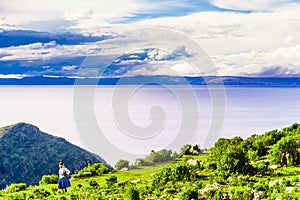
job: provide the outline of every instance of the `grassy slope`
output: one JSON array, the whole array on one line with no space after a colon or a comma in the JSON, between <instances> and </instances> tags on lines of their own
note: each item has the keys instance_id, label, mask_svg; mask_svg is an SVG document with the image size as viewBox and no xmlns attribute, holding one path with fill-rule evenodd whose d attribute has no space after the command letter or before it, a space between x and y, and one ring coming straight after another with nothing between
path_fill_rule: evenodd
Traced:
<instances>
[{"instance_id":1,"label":"grassy slope","mask_svg":"<svg viewBox=\"0 0 300 200\"><path fill-rule=\"evenodd\" d=\"M73 186L68 189L68 193L78 189L76 186L80 184L84 186L87 186L89 180L93 179L98 182L100 186L102 186L106 185L106 179L114 175L118 177L118 182L125 181L130 181L139 179L144 182L145 180L146 182L151 179L151 175L156 172L163 168L167 163L163 163L165 164L160 164L153 166L142 167L142 168L126 171L122 171L113 173L105 174L101 176L90 177L86 178L79 178L75 180L71 180L71 185ZM51 184L47 185L43 185L42 187L51 191L57 188L57 184ZM35 189L39 187L40 186L32 186L27 188L25 192L32 192ZM3 196L0 196L0 200L5 200L8 198L6 194L3 194ZM64 196L66 196L65 195L58 193L57 197ZM18 193L24 192L25 191L22 191Z\"/></svg>"},{"instance_id":2,"label":"grassy slope","mask_svg":"<svg viewBox=\"0 0 300 200\"><path fill-rule=\"evenodd\" d=\"M93 179L98 182L101 188L107 188L106 179L113 175L118 177L118 183L125 181L129 181L140 180L136 185L137 189L138 188L143 185L151 184L152 176L153 174L160 171L164 166L170 166L185 162L188 159L181 159L173 162L144 167L127 171L110 173L101 176L97 176L85 178L80 178L71 181L72 187L68 189L68 193L62 194L56 189L58 184L52 184L40 186L30 186L24 191L18 193L24 192L29 193L33 192L36 188L43 188L56 194L54 199L59 199L65 197L70 200L70 193L74 192L79 190L78 185L82 185L82 187L89 187L89 183L91 179ZM285 168L280 168L273 173L269 175L261 176L251 176L247 179L256 183L264 183L268 184L273 181L276 180L291 178L295 179L300 180L300 167L283 167ZM214 175L215 171L206 169L200 172L203 178L201 181L204 186L211 183L218 182L218 177ZM178 184L183 188L192 186L199 183L191 182L179 182ZM229 185L229 189L243 189L244 185L235 185L228 183L224 184ZM193 159L205 161L206 156L194 156ZM2 196L0 195L0 200L8 199L8 194L2 192ZM125 190L123 193L116 195L121 199L125 198ZM87 198L81 198L84 199L95 199L90 196ZM300 190L296 193L300 196Z\"/></svg>"}]
</instances>

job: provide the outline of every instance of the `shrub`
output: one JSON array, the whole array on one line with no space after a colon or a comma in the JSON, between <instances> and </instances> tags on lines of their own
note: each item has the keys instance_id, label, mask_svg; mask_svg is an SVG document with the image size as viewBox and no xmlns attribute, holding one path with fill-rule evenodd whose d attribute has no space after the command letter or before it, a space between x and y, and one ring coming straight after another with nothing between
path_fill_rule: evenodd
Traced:
<instances>
[{"instance_id":1,"label":"shrub","mask_svg":"<svg viewBox=\"0 0 300 200\"><path fill-rule=\"evenodd\" d=\"M173 182L180 181L190 181L191 177L191 171L190 166L182 164L178 164L175 166L169 167L165 167L159 172L155 174L153 181L153 186L155 187L159 186L162 186L171 181Z\"/></svg>"},{"instance_id":2,"label":"shrub","mask_svg":"<svg viewBox=\"0 0 300 200\"><path fill-rule=\"evenodd\" d=\"M47 190L46 190L43 188L38 188L33 191L33 192L36 198L37 197L38 199L42 199L51 195L51 193Z\"/></svg>"},{"instance_id":3,"label":"shrub","mask_svg":"<svg viewBox=\"0 0 300 200\"><path fill-rule=\"evenodd\" d=\"M89 164L88 167L86 167L78 172L77 174L71 175L75 178L82 177L99 176L103 174L108 173L109 171L107 166L101 163L96 163L94 164Z\"/></svg>"},{"instance_id":4,"label":"shrub","mask_svg":"<svg viewBox=\"0 0 300 200\"><path fill-rule=\"evenodd\" d=\"M117 177L115 176L111 176L111 177L106 179L107 186L108 185L112 185L116 183L117 183Z\"/></svg>"},{"instance_id":5,"label":"shrub","mask_svg":"<svg viewBox=\"0 0 300 200\"><path fill-rule=\"evenodd\" d=\"M119 170L123 168L129 168L129 161L128 160L124 160L120 159L116 164L115 167L118 171Z\"/></svg>"},{"instance_id":6,"label":"shrub","mask_svg":"<svg viewBox=\"0 0 300 200\"><path fill-rule=\"evenodd\" d=\"M91 179L89 183L89 185L93 188L97 188L99 186L98 182L93 179Z\"/></svg>"},{"instance_id":7,"label":"shrub","mask_svg":"<svg viewBox=\"0 0 300 200\"><path fill-rule=\"evenodd\" d=\"M140 199L139 195L139 191L133 187L129 187L127 191L126 190L126 195L127 199L132 200L138 200Z\"/></svg>"},{"instance_id":8,"label":"shrub","mask_svg":"<svg viewBox=\"0 0 300 200\"><path fill-rule=\"evenodd\" d=\"M10 193L12 193L22 191L26 189L26 184L24 183L20 183L16 184L12 184L7 188L7 192Z\"/></svg>"},{"instance_id":9,"label":"shrub","mask_svg":"<svg viewBox=\"0 0 300 200\"><path fill-rule=\"evenodd\" d=\"M181 197L182 200L185 200L198 199L198 193L197 189L188 189L187 191L183 192L183 193Z\"/></svg>"},{"instance_id":10,"label":"shrub","mask_svg":"<svg viewBox=\"0 0 300 200\"><path fill-rule=\"evenodd\" d=\"M56 175L44 175L39 183L40 185L47 184L56 184L58 181L58 176Z\"/></svg>"},{"instance_id":11,"label":"shrub","mask_svg":"<svg viewBox=\"0 0 300 200\"><path fill-rule=\"evenodd\" d=\"M26 193L16 193L14 194L9 194L8 196L8 200L17 200L26 199Z\"/></svg>"}]
</instances>

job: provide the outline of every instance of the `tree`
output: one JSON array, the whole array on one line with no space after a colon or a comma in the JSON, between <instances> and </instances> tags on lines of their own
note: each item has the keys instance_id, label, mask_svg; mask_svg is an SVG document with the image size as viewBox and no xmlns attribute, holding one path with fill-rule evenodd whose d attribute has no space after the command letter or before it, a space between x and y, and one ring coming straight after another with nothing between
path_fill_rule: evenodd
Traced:
<instances>
[{"instance_id":1,"label":"tree","mask_svg":"<svg viewBox=\"0 0 300 200\"><path fill-rule=\"evenodd\" d=\"M185 144L187 145L182 146L180 150L180 156L186 155L190 155L191 154L191 150L192 146L189 144Z\"/></svg>"},{"instance_id":2,"label":"tree","mask_svg":"<svg viewBox=\"0 0 300 200\"><path fill-rule=\"evenodd\" d=\"M270 157L274 164L281 164L281 166L287 166L288 161L290 160L293 165L296 165L300 163L300 157L298 149L300 148L300 135L297 135L293 136L287 136L282 138L274 145L270 151Z\"/></svg>"},{"instance_id":3,"label":"tree","mask_svg":"<svg viewBox=\"0 0 300 200\"><path fill-rule=\"evenodd\" d=\"M130 161L121 159L115 164L115 167L118 171L119 170L123 168L129 168L129 162Z\"/></svg>"},{"instance_id":4,"label":"tree","mask_svg":"<svg viewBox=\"0 0 300 200\"><path fill-rule=\"evenodd\" d=\"M221 138L216 142L209 155L209 159L210 164L216 164L218 170L223 171L231 172L232 173L236 172L241 173L246 173L250 172L251 168L248 157L247 156L247 149L244 148L243 142L242 138L238 137L236 137L232 139L231 140L223 138Z\"/></svg>"}]
</instances>

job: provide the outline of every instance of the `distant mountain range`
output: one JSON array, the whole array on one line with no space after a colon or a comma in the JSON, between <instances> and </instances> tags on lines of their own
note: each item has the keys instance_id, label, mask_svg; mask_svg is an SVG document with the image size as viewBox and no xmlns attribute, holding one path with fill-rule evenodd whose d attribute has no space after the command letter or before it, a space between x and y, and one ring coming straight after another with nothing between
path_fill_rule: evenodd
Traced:
<instances>
[{"instance_id":1,"label":"distant mountain range","mask_svg":"<svg viewBox=\"0 0 300 200\"><path fill-rule=\"evenodd\" d=\"M300 87L300 77L245 77L223 76L190 77L172 76L137 76L117 78L82 78L54 77L34 76L36 77L12 78L0 78L0 85L74 85L75 83L81 85L128 85L151 84L181 85L189 84L190 85L222 85L222 84L230 86L243 86L266 87Z\"/></svg>"},{"instance_id":2,"label":"distant mountain range","mask_svg":"<svg viewBox=\"0 0 300 200\"><path fill-rule=\"evenodd\" d=\"M14 183L24 182L29 185L36 184L40 181L43 175L52 174L58 174L58 164L61 160L65 163L67 168L70 169L71 173L74 173L92 163L98 163L100 162L106 164L111 170L111 168L102 158L68 142L64 138L56 137L40 131L39 128L30 124L22 123L17 124L1 128L0 129L0 189L3 189L7 185Z\"/></svg>"}]
</instances>

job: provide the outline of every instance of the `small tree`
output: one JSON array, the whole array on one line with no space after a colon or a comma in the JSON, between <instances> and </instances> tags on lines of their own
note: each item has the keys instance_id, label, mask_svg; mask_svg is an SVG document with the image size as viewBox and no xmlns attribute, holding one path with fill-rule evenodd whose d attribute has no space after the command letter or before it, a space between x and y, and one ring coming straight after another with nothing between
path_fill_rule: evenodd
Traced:
<instances>
[{"instance_id":1,"label":"small tree","mask_svg":"<svg viewBox=\"0 0 300 200\"><path fill-rule=\"evenodd\" d=\"M139 195L139 191L134 188L135 187L129 187L127 191L126 190L126 195L127 199L132 200L138 200L140 199Z\"/></svg>"},{"instance_id":2,"label":"small tree","mask_svg":"<svg viewBox=\"0 0 300 200\"><path fill-rule=\"evenodd\" d=\"M58 181L58 176L53 174L54 175L44 175L39 183L40 185L47 184L56 184Z\"/></svg>"},{"instance_id":3,"label":"small tree","mask_svg":"<svg viewBox=\"0 0 300 200\"><path fill-rule=\"evenodd\" d=\"M182 146L180 150L180 156L186 155L190 155L192 152L191 153L192 147L190 144L185 144L187 145Z\"/></svg>"},{"instance_id":4,"label":"small tree","mask_svg":"<svg viewBox=\"0 0 300 200\"><path fill-rule=\"evenodd\" d=\"M121 159L116 163L115 168L115 169L119 170L123 168L129 168L129 161L127 160L123 160Z\"/></svg>"},{"instance_id":5,"label":"small tree","mask_svg":"<svg viewBox=\"0 0 300 200\"><path fill-rule=\"evenodd\" d=\"M300 158L298 150L300 147L300 139L298 135L294 136L287 136L282 138L274 145L270 151L271 160L276 164L280 164L283 166L287 166L288 161L290 160L293 165L299 164L300 162Z\"/></svg>"}]
</instances>

